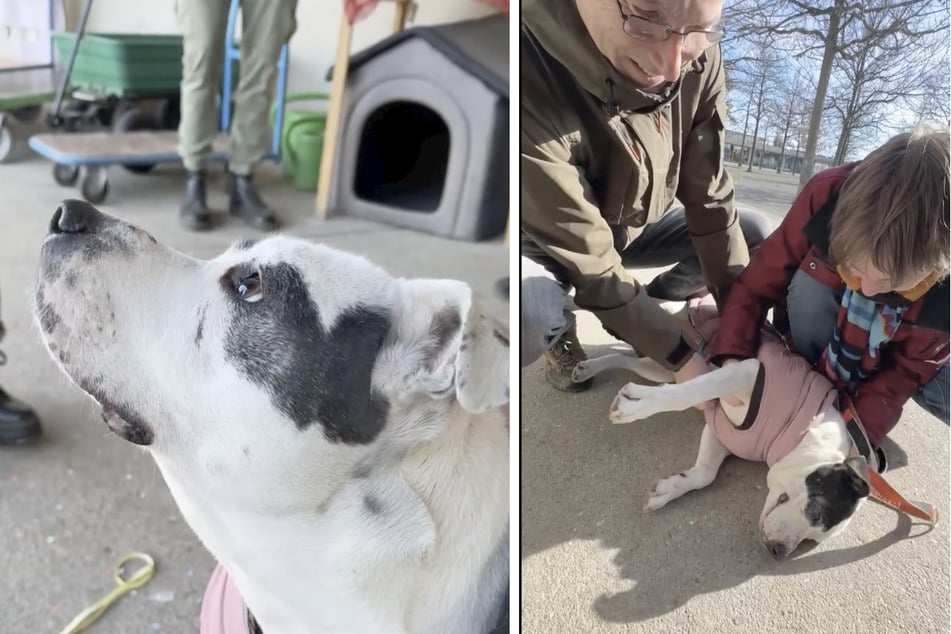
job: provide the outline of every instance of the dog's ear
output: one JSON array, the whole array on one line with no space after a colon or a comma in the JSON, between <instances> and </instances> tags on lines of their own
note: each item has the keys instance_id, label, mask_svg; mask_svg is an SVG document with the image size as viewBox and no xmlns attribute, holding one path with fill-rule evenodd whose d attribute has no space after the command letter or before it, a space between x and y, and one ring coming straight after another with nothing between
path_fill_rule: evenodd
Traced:
<instances>
[{"instance_id":1,"label":"dog's ear","mask_svg":"<svg viewBox=\"0 0 951 634\"><path fill-rule=\"evenodd\" d=\"M858 497L867 497L870 493L870 486L868 472L868 464L865 458L861 456L854 456L845 460L844 465L848 467L846 477L849 478L849 484L853 489Z\"/></svg>"},{"instance_id":2,"label":"dog's ear","mask_svg":"<svg viewBox=\"0 0 951 634\"><path fill-rule=\"evenodd\" d=\"M402 280L400 297L399 340L411 343L410 352L404 360L410 373L410 389L427 392L435 399L453 394L463 408L474 413L482 413L501 406L509 400L509 347L507 339L473 300L471 289L465 283L449 280Z\"/></svg>"}]
</instances>

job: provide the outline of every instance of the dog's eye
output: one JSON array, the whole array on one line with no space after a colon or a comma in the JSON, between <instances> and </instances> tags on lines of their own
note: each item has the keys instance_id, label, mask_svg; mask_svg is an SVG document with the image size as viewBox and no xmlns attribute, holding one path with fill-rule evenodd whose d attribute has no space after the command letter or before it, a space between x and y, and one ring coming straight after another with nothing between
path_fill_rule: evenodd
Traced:
<instances>
[{"instance_id":1,"label":"dog's eye","mask_svg":"<svg viewBox=\"0 0 951 634\"><path fill-rule=\"evenodd\" d=\"M787 502L788 502L789 498L788 494L784 493L782 493L777 500L777 505L783 504Z\"/></svg>"},{"instance_id":2,"label":"dog's eye","mask_svg":"<svg viewBox=\"0 0 951 634\"><path fill-rule=\"evenodd\" d=\"M254 273L238 280L235 285L236 292L247 302L258 302L262 297L262 291L260 277L258 273Z\"/></svg>"}]
</instances>

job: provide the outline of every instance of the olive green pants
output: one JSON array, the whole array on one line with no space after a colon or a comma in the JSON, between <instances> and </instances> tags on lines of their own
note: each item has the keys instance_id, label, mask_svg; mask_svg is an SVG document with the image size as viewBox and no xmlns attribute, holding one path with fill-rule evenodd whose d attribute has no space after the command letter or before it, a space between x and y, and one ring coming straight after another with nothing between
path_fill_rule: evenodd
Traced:
<instances>
[{"instance_id":1,"label":"olive green pants","mask_svg":"<svg viewBox=\"0 0 951 634\"><path fill-rule=\"evenodd\" d=\"M229 171L239 175L247 175L268 150L270 137L269 110L280 50L296 30L296 0L241 0L240 79L232 98L236 108L231 121ZM181 86L181 119L179 127L179 152L187 170L194 171L203 169L212 151L212 144L218 133L220 88L222 84L225 39L230 0L176 0L176 15L184 40L183 70Z\"/></svg>"}]
</instances>

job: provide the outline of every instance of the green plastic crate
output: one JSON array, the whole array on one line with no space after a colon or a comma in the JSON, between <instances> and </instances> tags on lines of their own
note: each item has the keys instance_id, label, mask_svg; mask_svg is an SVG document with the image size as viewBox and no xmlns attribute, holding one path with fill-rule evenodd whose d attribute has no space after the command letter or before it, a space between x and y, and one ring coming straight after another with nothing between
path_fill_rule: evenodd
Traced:
<instances>
[{"instance_id":1,"label":"green plastic crate","mask_svg":"<svg viewBox=\"0 0 951 634\"><path fill-rule=\"evenodd\" d=\"M178 91L181 80L183 47L181 35L156 35L85 33L82 38L70 79L72 87L87 89L110 95L171 93ZM68 62L76 34L69 32L53 32L52 37L60 57L60 62L64 67Z\"/></svg>"}]
</instances>

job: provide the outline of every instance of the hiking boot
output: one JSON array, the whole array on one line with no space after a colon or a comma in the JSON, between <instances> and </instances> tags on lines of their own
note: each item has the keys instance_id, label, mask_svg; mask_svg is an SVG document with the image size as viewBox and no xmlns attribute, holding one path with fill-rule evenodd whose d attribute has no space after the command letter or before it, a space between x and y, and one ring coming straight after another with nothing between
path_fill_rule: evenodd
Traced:
<instances>
[{"instance_id":1,"label":"hiking boot","mask_svg":"<svg viewBox=\"0 0 951 634\"><path fill-rule=\"evenodd\" d=\"M576 328L572 327L561 336L554 346L545 352L544 356L546 364L546 377L549 383L558 390L566 392L579 392L587 390L592 386L593 378L576 384L572 379L572 374L578 363L587 359L585 352L578 341Z\"/></svg>"},{"instance_id":2,"label":"hiking boot","mask_svg":"<svg viewBox=\"0 0 951 634\"><path fill-rule=\"evenodd\" d=\"M183 226L192 231L205 231L211 227L211 217L206 202L205 172L201 171L189 171L186 180L184 198L180 210L179 219Z\"/></svg>"},{"instance_id":3,"label":"hiking boot","mask_svg":"<svg viewBox=\"0 0 951 634\"><path fill-rule=\"evenodd\" d=\"M253 183L250 175L245 176L229 173L230 213L240 218L248 225L260 231L272 231L278 228L277 218L274 213L261 199Z\"/></svg>"}]
</instances>

